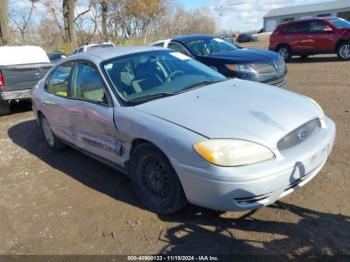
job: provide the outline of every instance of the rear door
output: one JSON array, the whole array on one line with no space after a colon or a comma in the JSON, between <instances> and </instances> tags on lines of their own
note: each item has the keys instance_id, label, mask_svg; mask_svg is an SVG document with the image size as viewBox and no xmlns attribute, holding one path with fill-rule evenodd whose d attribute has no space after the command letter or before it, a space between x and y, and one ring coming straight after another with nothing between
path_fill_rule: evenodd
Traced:
<instances>
[{"instance_id":1,"label":"rear door","mask_svg":"<svg viewBox=\"0 0 350 262\"><path fill-rule=\"evenodd\" d=\"M43 63L39 64L31 64L15 65L11 65L3 66L1 70L2 72L5 84L5 91L14 91L19 90L30 89L34 87L38 81L44 77L47 71L51 68L52 64Z\"/></svg>"},{"instance_id":2,"label":"rear door","mask_svg":"<svg viewBox=\"0 0 350 262\"><path fill-rule=\"evenodd\" d=\"M319 52L330 51L333 49L337 36L336 37L336 32L330 25L325 22L321 20L312 20L314 21L310 21L309 32L308 37L313 40L312 43L312 48L315 52Z\"/></svg>"},{"instance_id":3,"label":"rear door","mask_svg":"<svg viewBox=\"0 0 350 262\"><path fill-rule=\"evenodd\" d=\"M310 41L312 41L313 40L308 37L309 30L308 29L308 23L306 22L296 22L298 23L293 23L289 25L284 29L284 33L286 42L290 45L294 53L295 52L303 52L311 49Z\"/></svg>"},{"instance_id":4,"label":"rear door","mask_svg":"<svg viewBox=\"0 0 350 262\"><path fill-rule=\"evenodd\" d=\"M118 135L116 127L114 123L114 118L112 101L99 72L96 67L92 63L85 61L78 61L72 75L72 98L81 103L82 111L77 112L78 122L73 125L77 136L77 142L82 149L93 154L113 162L116 162L120 149L117 142Z\"/></svg>"},{"instance_id":5,"label":"rear door","mask_svg":"<svg viewBox=\"0 0 350 262\"><path fill-rule=\"evenodd\" d=\"M55 134L60 138L73 144L75 140L75 135L73 127L73 123L77 123L76 114L73 113L80 110L79 101L76 101L69 98L71 73L73 68L74 62L68 62L59 66L52 71L45 85L45 91L42 98L42 112L43 112Z\"/></svg>"}]
</instances>

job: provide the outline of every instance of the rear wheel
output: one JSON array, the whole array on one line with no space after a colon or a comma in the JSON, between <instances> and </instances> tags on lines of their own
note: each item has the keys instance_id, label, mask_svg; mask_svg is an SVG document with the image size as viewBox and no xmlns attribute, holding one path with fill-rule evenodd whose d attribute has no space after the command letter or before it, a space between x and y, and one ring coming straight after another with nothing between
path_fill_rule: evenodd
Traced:
<instances>
[{"instance_id":1,"label":"rear wheel","mask_svg":"<svg viewBox=\"0 0 350 262\"><path fill-rule=\"evenodd\" d=\"M5 101L0 99L0 116L4 115L8 115L10 112L10 105L8 101Z\"/></svg>"},{"instance_id":2,"label":"rear wheel","mask_svg":"<svg viewBox=\"0 0 350 262\"><path fill-rule=\"evenodd\" d=\"M54 134L45 116L41 116L40 120L42 131L44 135L46 141L49 147L55 151L58 151L63 149L67 146L59 140Z\"/></svg>"},{"instance_id":3,"label":"rear wheel","mask_svg":"<svg viewBox=\"0 0 350 262\"><path fill-rule=\"evenodd\" d=\"M337 54L339 59L344 60L350 60L350 42L344 42L340 44L337 49Z\"/></svg>"},{"instance_id":4,"label":"rear wheel","mask_svg":"<svg viewBox=\"0 0 350 262\"><path fill-rule=\"evenodd\" d=\"M130 172L133 188L139 199L147 208L161 214L170 214L175 212L185 206L187 202L181 184L175 171L167 158L158 148L151 144L146 143L138 146L132 155L131 161Z\"/></svg>"},{"instance_id":5,"label":"rear wheel","mask_svg":"<svg viewBox=\"0 0 350 262\"><path fill-rule=\"evenodd\" d=\"M290 47L286 45L281 45L283 46L279 46L276 51L278 52L285 61L289 60L292 56L292 53Z\"/></svg>"}]
</instances>

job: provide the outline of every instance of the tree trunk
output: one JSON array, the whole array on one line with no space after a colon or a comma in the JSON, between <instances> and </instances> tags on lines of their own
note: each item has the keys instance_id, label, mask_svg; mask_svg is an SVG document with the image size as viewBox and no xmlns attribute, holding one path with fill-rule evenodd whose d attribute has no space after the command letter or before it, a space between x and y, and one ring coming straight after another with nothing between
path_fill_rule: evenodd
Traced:
<instances>
[{"instance_id":1,"label":"tree trunk","mask_svg":"<svg viewBox=\"0 0 350 262\"><path fill-rule=\"evenodd\" d=\"M76 44L76 40L75 25L74 21L75 19L75 15L74 13L76 0L63 0L63 9L64 23L65 41L72 44Z\"/></svg>"},{"instance_id":2,"label":"tree trunk","mask_svg":"<svg viewBox=\"0 0 350 262\"><path fill-rule=\"evenodd\" d=\"M10 41L10 35L8 17L8 0L0 0L0 45L7 45Z\"/></svg>"},{"instance_id":3,"label":"tree trunk","mask_svg":"<svg viewBox=\"0 0 350 262\"><path fill-rule=\"evenodd\" d=\"M102 22L102 32L103 40L105 41L109 40L107 28L107 24L108 10L108 2L106 0L102 0L101 2L102 14L102 18L101 16Z\"/></svg>"}]
</instances>

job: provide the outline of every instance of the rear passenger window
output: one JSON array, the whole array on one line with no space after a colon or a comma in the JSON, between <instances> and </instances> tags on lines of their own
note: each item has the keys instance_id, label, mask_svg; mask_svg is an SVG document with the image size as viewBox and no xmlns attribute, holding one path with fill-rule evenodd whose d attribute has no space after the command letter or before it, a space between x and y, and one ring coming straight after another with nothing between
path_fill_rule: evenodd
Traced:
<instances>
[{"instance_id":1,"label":"rear passenger window","mask_svg":"<svg viewBox=\"0 0 350 262\"><path fill-rule=\"evenodd\" d=\"M72 80L72 89L71 87L72 97L76 98L80 98L85 100L89 100L94 102L107 104L104 85L99 73L96 68L88 63L81 62L76 65L73 73Z\"/></svg>"},{"instance_id":2,"label":"rear passenger window","mask_svg":"<svg viewBox=\"0 0 350 262\"><path fill-rule=\"evenodd\" d=\"M284 31L286 33L304 33L308 31L308 24L306 23L294 23L296 24L292 24L286 27Z\"/></svg>"},{"instance_id":3,"label":"rear passenger window","mask_svg":"<svg viewBox=\"0 0 350 262\"><path fill-rule=\"evenodd\" d=\"M55 69L52 73L50 78L46 86L46 90L51 93L60 96L67 97L68 95L68 89L70 73L73 65L72 61L67 63L63 64Z\"/></svg>"},{"instance_id":4,"label":"rear passenger window","mask_svg":"<svg viewBox=\"0 0 350 262\"><path fill-rule=\"evenodd\" d=\"M168 45L168 49L169 48L182 53L186 55L189 55L189 53L186 49L186 48L179 44L175 43L169 43Z\"/></svg>"},{"instance_id":5,"label":"rear passenger window","mask_svg":"<svg viewBox=\"0 0 350 262\"><path fill-rule=\"evenodd\" d=\"M161 43L157 43L152 45L152 46L159 47L164 47L164 43L162 41Z\"/></svg>"}]
</instances>

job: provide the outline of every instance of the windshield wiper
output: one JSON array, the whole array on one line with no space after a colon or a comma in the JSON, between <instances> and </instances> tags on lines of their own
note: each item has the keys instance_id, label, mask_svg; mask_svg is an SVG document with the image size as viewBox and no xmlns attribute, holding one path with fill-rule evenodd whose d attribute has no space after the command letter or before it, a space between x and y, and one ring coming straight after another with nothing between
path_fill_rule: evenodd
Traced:
<instances>
[{"instance_id":1,"label":"windshield wiper","mask_svg":"<svg viewBox=\"0 0 350 262\"><path fill-rule=\"evenodd\" d=\"M136 103L145 102L156 99L166 97L175 95L176 93L161 92L159 93L151 94L140 97L135 98L128 101L128 103Z\"/></svg>"},{"instance_id":2,"label":"windshield wiper","mask_svg":"<svg viewBox=\"0 0 350 262\"><path fill-rule=\"evenodd\" d=\"M179 92L181 92L196 88L206 85L208 85L220 82L227 80L228 79L223 79L225 80L203 80L198 82L185 87Z\"/></svg>"}]
</instances>

